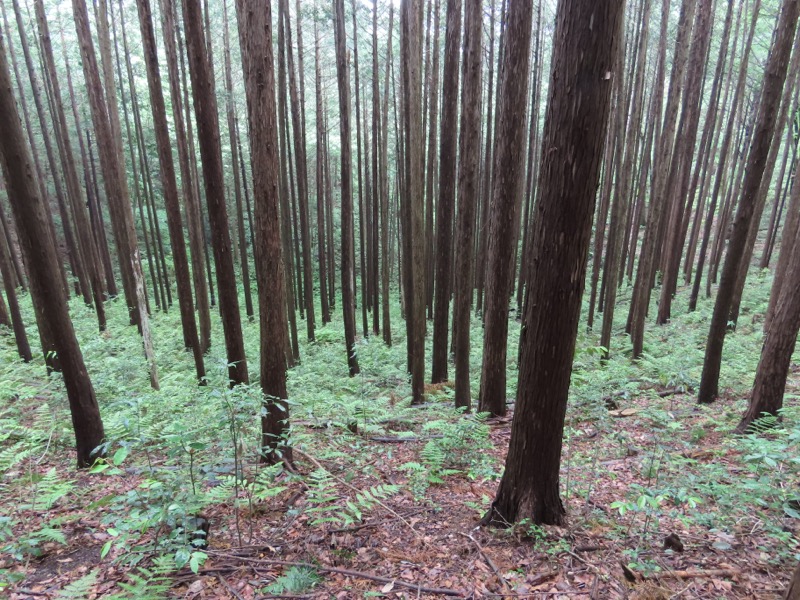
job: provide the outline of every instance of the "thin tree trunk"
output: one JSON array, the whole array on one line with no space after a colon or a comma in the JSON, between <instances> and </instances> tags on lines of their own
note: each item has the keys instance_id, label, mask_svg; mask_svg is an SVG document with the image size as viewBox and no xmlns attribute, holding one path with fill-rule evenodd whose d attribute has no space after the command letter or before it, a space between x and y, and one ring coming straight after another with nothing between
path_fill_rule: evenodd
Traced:
<instances>
[{"instance_id":1,"label":"thin tree trunk","mask_svg":"<svg viewBox=\"0 0 800 600\"><path fill-rule=\"evenodd\" d=\"M409 369L412 380L412 404L421 404L423 400L425 359L425 286L424 243L420 243L424 236L423 162L424 146L422 126L422 86L421 67L422 59L421 0L404 0L401 7L402 15L401 22L403 34L401 38L403 73L403 113L407 143L405 159L406 185L404 202L406 218L406 228L404 232L405 256L408 288L406 292L407 306L407 335L409 339Z\"/></svg>"},{"instance_id":2,"label":"thin tree trunk","mask_svg":"<svg viewBox=\"0 0 800 600\"><path fill-rule=\"evenodd\" d=\"M137 0L137 5L145 59L159 161L161 179L176 277L178 299L185 345L192 351L198 380L201 384L205 384L205 371L203 355L198 335L194 311L188 258L184 239L179 197L166 114L166 110L157 53L157 47L150 4L150 0Z\"/></svg>"},{"instance_id":3,"label":"thin tree trunk","mask_svg":"<svg viewBox=\"0 0 800 600\"><path fill-rule=\"evenodd\" d=\"M458 211L456 225L456 242L454 284L453 338L455 361L455 406L469 409L471 405L470 358L471 301L475 266L473 260L475 221L480 192L478 175L480 160L480 104L482 69L481 43L482 33L482 0L467 0L462 68L463 76L463 90L461 98L461 122L459 144L458 187ZM450 133L456 131L457 106L452 105L454 95L457 102L458 64L458 52L461 24L459 0L448 0L445 60L443 80L445 93L443 101L441 149L441 176L439 226L441 232L442 206L445 201L443 194L448 193L454 196L456 189L450 190L448 181L455 178L455 149ZM448 152L452 152L452 163L445 162ZM444 261L439 257L439 269ZM443 273L438 270L437 279Z\"/></svg>"},{"instance_id":4,"label":"thin tree trunk","mask_svg":"<svg viewBox=\"0 0 800 600\"><path fill-rule=\"evenodd\" d=\"M506 366L509 302L514 275L511 270L517 233L514 229L517 220L519 190L524 181L524 157L525 111L518 108L526 104L528 85L533 7L531 3L509 4L506 28L506 46L502 55L502 76L498 108L499 115L494 156L492 204L488 223L489 233L484 321L485 328L479 411L504 416L506 409Z\"/></svg>"},{"instance_id":5,"label":"thin tree trunk","mask_svg":"<svg viewBox=\"0 0 800 600\"><path fill-rule=\"evenodd\" d=\"M206 199L212 231L212 245L214 253L221 315L225 339L228 365L228 375L231 386L249 382L248 371L243 340L237 288L234 272L227 211L224 195L224 184L217 105L208 55L203 51L206 46L199 7L194 0L183 0L183 7L190 72L206 194Z\"/></svg>"},{"instance_id":6,"label":"thin tree trunk","mask_svg":"<svg viewBox=\"0 0 800 600\"><path fill-rule=\"evenodd\" d=\"M335 0L334 25L336 49L336 65L339 96L341 141L342 179L341 206L341 262L342 284L342 305L345 334L345 341L349 374L352 378L360 372L355 342L354 272L352 176L351 139L350 118L351 114L349 72L347 60L344 6L344 0Z\"/></svg>"},{"instance_id":7,"label":"thin tree trunk","mask_svg":"<svg viewBox=\"0 0 800 600\"><path fill-rule=\"evenodd\" d=\"M436 237L437 243L432 363L432 383L445 382L448 377L447 359L449 319L451 291L453 226L455 211L456 181L456 147L458 131L459 50L461 38L461 2L457 0L447 0L447 26L445 40L445 56L443 78L442 116L439 159L441 179L436 222ZM466 260L471 268L471 249L474 242L474 224L470 222L470 230L460 232L466 239L459 238L458 253L466 253ZM464 73L471 76L471 84L477 77L478 95L480 91L480 64L470 66L476 73ZM472 204L464 205L464 210L474 209L474 198L470 197ZM475 102L475 90L471 90L470 102ZM465 60L472 57L468 56L469 50L465 47ZM465 105L462 110L471 110L473 106ZM469 252L463 244L470 241ZM456 267L456 274L466 265ZM478 42L468 39L475 44L480 44L480 32ZM476 162L469 168L478 168ZM429 155L435 155L432 147ZM466 282L471 286L471 278Z\"/></svg>"}]
</instances>

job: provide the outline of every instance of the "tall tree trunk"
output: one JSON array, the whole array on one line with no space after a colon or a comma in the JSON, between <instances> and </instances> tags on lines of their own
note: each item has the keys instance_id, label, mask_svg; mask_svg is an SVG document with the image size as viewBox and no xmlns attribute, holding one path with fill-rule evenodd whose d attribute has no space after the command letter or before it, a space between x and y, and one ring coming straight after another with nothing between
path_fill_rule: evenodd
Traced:
<instances>
[{"instance_id":1,"label":"tall tree trunk","mask_svg":"<svg viewBox=\"0 0 800 600\"><path fill-rule=\"evenodd\" d=\"M733 137L735 124L743 99L744 90L750 53L760 10L760 0L756 0L754 5L751 24L745 44L736 86L725 132L717 161L718 165L710 203L704 226L704 230L696 270L689 302L689 310L693 312L696 308L703 272L714 219L713 219L720 196L723 192L723 183L729 174L726 167Z\"/></svg>"},{"instance_id":2,"label":"tall tree trunk","mask_svg":"<svg viewBox=\"0 0 800 600\"><path fill-rule=\"evenodd\" d=\"M564 508L558 495L562 436L585 277L594 208L611 95L611 80L621 31L623 1L604 2L601 9L593 0L563 0L559 6L554 43L550 98L543 137L543 147L555 150L543 153L540 181L541 193L532 247L532 270L521 340L520 378L506 467L495 499L483 522L506 526L528 517L533 523L560 524L564 519ZM515 54L514 20L509 23L508 55ZM597 73L609 74L602 79Z\"/></svg>"},{"instance_id":3,"label":"tall tree trunk","mask_svg":"<svg viewBox=\"0 0 800 600\"><path fill-rule=\"evenodd\" d=\"M29 46L23 19L20 7L19 0L12 0L22 50L30 82L34 104L40 124L47 162L52 176L57 204L62 223L62 227L67 248L68 256L73 274L78 280L79 290L88 306L92 306L92 292L84 266L84 260L74 236L73 229L67 210L59 172L47 125L50 119L45 110L41 97L39 83ZM31 147L35 143L31 139ZM46 190L46 186L41 189Z\"/></svg>"},{"instance_id":4,"label":"tall tree trunk","mask_svg":"<svg viewBox=\"0 0 800 600\"><path fill-rule=\"evenodd\" d=\"M639 358L643 351L645 321L649 307L653 282L658 259L668 189L667 184L677 131L677 122L684 81L684 77L696 0L683 0L681 9L665 113L656 151L655 169L651 193L651 200L647 213L647 223L640 255L629 314L629 326L633 347L633 357ZM664 76L666 67L665 40L662 35L656 93L660 99L663 92ZM665 0L662 12L662 32L669 14L669 0ZM657 115L662 114L659 107Z\"/></svg>"},{"instance_id":5,"label":"tall tree trunk","mask_svg":"<svg viewBox=\"0 0 800 600\"><path fill-rule=\"evenodd\" d=\"M447 380L448 323L449 319L451 291L453 223L455 212L456 180L456 157L459 75L459 52L461 36L461 2L457 0L448 0L447 5L442 111L439 163L440 181L436 223L436 235L437 251L435 259L436 265L432 365L432 383L439 383ZM469 236L470 248L466 253L468 264L472 266L471 251L474 236ZM471 66L473 71L477 71L478 89L480 94L480 64ZM458 252L465 252L463 242L468 240L460 240ZM464 75L472 75L472 84L476 76L472 71ZM469 100L479 106L480 103L473 97ZM433 184L429 184L429 192L433 193ZM463 110L471 110L472 106L466 105ZM432 163L434 152L432 148L430 152ZM473 233L467 230L465 234ZM468 283L471 287L471 277ZM477 164L470 166L477 168Z\"/></svg>"},{"instance_id":6,"label":"tall tree trunk","mask_svg":"<svg viewBox=\"0 0 800 600\"><path fill-rule=\"evenodd\" d=\"M637 53L638 59L634 81L629 133L625 146L620 175L625 183L618 183L616 191L617 198L612 209L608 250L606 256L606 267L605 282L606 296L601 331L600 346L604 348L604 357L609 358L613 323L616 308L617 280L620 273L619 266L621 255L626 238L626 230L624 226L629 208L629 203L634 191L636 140L639 135L641 115L640 105L644 100L644 83L646 60L646 52L649 37L647 25L650 19L651 0L644 0L640 20L644 25L640 34ZM620 69L618 76L623 75Z\"/></svg>"},{"instance_id":7,"label":"tall tree trunk","mask_svg":"<svg viewBox=\"0 0 800 600\"><path fill-rule=\"evenodd\" d=\"M421 0L404 0L401 5L403 84L403 114L407 142L405 160L406 181L404 202L406 217L406 227L404 234L406 250L405 254L408 288L406 293L407 333L409 341L409 369L412 380L412 404L422 404L424 391L425 313L424 217L423 162L424 146L422 126L422 86L421 67L422 59Z\"/></svg>"},{"instance_id":8,"label":"tall tree trunk","mask_svg":"<svg viewBox=\"0 0 800 600\"><path fill-rule=\"evenodd\" d=\"M296 166L299 211L300 217L300 233L302 249L304 293L307 331L308 341L315 341L315 311L313 295L313 268L311 256L311 243L308 210L309 204L307 166L305 147L304 130L296 75L294 65L291 30L289 18L288 0L279 0L279 20L283 20L285 27L286 46L287 52L292 124Z\"/></svg>"},{"instance_id":9,"label":"tall tree trunk","mask_svg":"<svg viewBox=\"0 0 800 600\"><path fill-rule=\"evenodd\" d=\"M670 171L665 190L665 206L668 211L666 224L667 230L663 253L662 284L657 317L657 324L666 324L671 316L671 305L679 274L680 260L683 248L682 225L682 217L688 195L702 100L704 65L710 42L713 27L712 22L713 0L699 0L699 8L696 15L688 69L685 95L678 128L680 135L677 139L670 166Z\"/></svg>"},{"instance_id":10,"label":"tall tree trunk","mask_svg":"<svg viewBox=\"0 0 800 600\"><path fill-rule=\"evenodd\" d=\"M388 162L388 140L389 136L388 119L389 87L392 58L392 41L394 10L393 3L390 7L386 65L381 122L380 126L382 147L380 153L380 186L381 190L380 207L381 235L381 287L383 322L382 320L383 339L387 346L392 345L389 289L391 259L390 261L389 200ZM377 0L373 4L377 11ZM396 224L396 218L391 221Z\"/></svg>"},{"instance_id":11,"label":"tall tree trunk","mask_svg":"<svg viewBox=\"0 0 800 600\"><path fill-rule=\"evenodd\" d=\"M161 179L170 237L184 341L193 354L197 378L201 384L205 384L205 370L202 350L198 336L193 303L189 265L183 233L183 228L177 184L166 115L166 110L157 53L157 47L150 4L150 0L137 0L137 5L145 59L159 161Z\"/></svg>"},{"instance_id":12,"label":"tall tree trunk","mask_svg":"<svg viewBox=\"0 0 800 600\"><path fill-rule=\"evenodd\" d=\"M191 167L180 85L181 80L178 65L176 42L176 15L173 0L160 0L164 44L169 77L169 84L176 143L181 179L181 187L186 218L191 258L191 271L194 288L199 328L200 349L204 354L209 348L211 343L209 293L204 267L205 253L201 228L199 201L195 193L194 175Z\"/></svg>"},{"instance_id":13,"label":"tall tree trunk","mask_svg":"<svg viewBox=\"0 0 800 600\"><path fill-rule=\"evenodd\" d=\"M248 370L243 340L237 286L235 278L226 204L224 194L224 184L217 105L213 82L204 36L201 11L196 0L183 0L183 8L189 64L205 187L206 199L212 231L212 238L221 316L225 338L228 366L228 375L231 386L248 382Z\"/></svg>"},{"instance_id":14,"label":"tall tree trunk","mask_svg":"<svg viewBox=\"0 0 800 600\"><path fill-rule=\"evenodd\" d=\"M782 286L776 290L779 296L765 336L748 409L737 428L740 433L746 432L755 421L765 415L778 416L783 404L784 393L800 327L800 295L797 291L800 280L800 241L795 235L794 242L781 250L789 255L785 264L786 271L782 278L784 282ZM795 202L800 196L800 181L796 178L793 185L792 195Z\"/></svg>"},{"instance_id":15,"label":"tall tree trunk","mask_svg":"<svg viewBox=\"0 0 800 600\"><path fill-rule=\"evenodd\" d=\"M231 170L233 171L236 214L236 228L238 240L239 259L244 290L245 304L246 313L249 320L253 321L254 315L250 281L249 262L247 252L247 237L245 231L245 222L242 195L242 187L247 185L245 174L240 172L238 168L239 160L239 152L236 123L236 116L233 95L233 87L227 7L227 0L223 4L223 31L224 61L226 100L226 111L231 157Z\"/></svg>"},{"instance_id":16,"label":"tall tree trunk","mask_svg":"<svg viewBox=\"0 0 800 600\"><path fill-rule=\"evenodd\" d=\"M465 36L463 48L463 90L461 98L461 123L459 143L460 153L458 171L458 211L456 225L456 249L455 256L453 334L455 361L455 403L457 407L469 408L471 404L470 363L470 336L472 291L475 268L473 260L475 221L479 197L480 130L481 126L480 107L482 68L481 44L482 32L482 0L469 0L466 5ZM441 148L441 180L439 226L440 232L445 189L449 185L448 180L455 179L455 147L444 148L446 144L450 145L450 132L456 130L457 107L451 105L450 91L458 88L458 52L460 33L460 1L448 0L444 79L445 96L443 106ZM452 152L452 164L444 162L448 152ZM456 192L448 190L451 203ZM438 269L442 268L442 261L439 257ZM437 311L440 300L437 296ZM443 273L439 269L437 278Z\"/></svg>"},{"instance_id":17,"label":"tall tree trunk","mask_svg":"<svg viewBox=\"0 0 800 600\"><path fill-rule=\"evenodd\" d=\"M273 61L271 0L237 0L240 42L248 106L254 200L256 268L259 296L261 379L265 408L262 414L262 460L271 463L292 460L291 448L285 443L289 425L286 382L286 325L285 274L283 265L279 207L279 163L277 151L277 118L275 100L275 79Z\"/></svg>"},{"instance_id":18,"label":"tall tree trunk","mask_svg":"<svg viewBox=\"0 0 800 600\"><path fill-rule=\"evenodd\" d=\"M96 398L69 315L65 293L58 270L57 256L46 223L43 198L40 194L31 157L27 148L13 92L4 41L0 40L0 113L6 117L0 120L0 158L21 245L27 259L32 294L38 296L45 307L42 316L52 334L66 386L76 441L78 467L87 467L92 464L94 451L104 440L104 430Z\"/></svg>"},{"instance_id":19,"label":"tall tree trunk","mask_svg":"<svg viewBox=\"0 0 800 600\"><path fill-rule=\"evenodd\" d=\"M67 189L67 194L75 223L80 253L83 257L87 276L90 283L100 331L104 331L106 326L104 303L105 288L101 271L100 261L92 239L88 213L82 197L76 164L72 150L67 123L48 25L42 0L35 0L34 5L46 77L52 92L55 130L62 160L62 166ZM78 129L78 137L80 140L80 129Z\"/></svg>"},{"instance_id":20,"label":"tall tree trunk","mask_svg":"<svg viewBox=\"0 0 800 600\"><path fill-rule=\"evenodd\" d=\"M323 117L322 80L320 60L320 40L318 27L315 21L314 33L315 37L315 85L317 142L316 167L317 221L318 264L321 302L322 320L323 325L331 321L330 309L326 287L327 280L326 225L325 219L324 142L325 133Z\"/></svg>"},{"instance_id":21,"label":"tall tree trunk","mask_svg":"<svg viewBox=\"0 0 800 600\"><path fill-rule=\"evenodd\" d=\"M509 303L513 282L512 263L517 234L513 227L517 224L518 198L524 178L525 111L518 108L526 105L528 85L533 6L531 2L509 4L507 16L505 46L502 58L502 74L500 100L498 107L499 123L496 132L494 155L492 202L488 225L489 229L484 320L485 328L479 411L497 415L506 414L506 364Z\"/></svg>"},{"instance_id":22,"label":"tall tree trunk","mask_svg":"<svg viewBox=\"0 0 800 600\"><path fill-rule=\"evenodd\" d=\"M105 189L110 211L125 296L132 324L141 325L141 320L147 318L146 307L139 305L136 292L136 278L142 277L141 264L137 259L137 244L133 216L121 149L118 127L113 124L112 112L118 118L115 95L111 94L106 97L92 39L85 0L73 0L73 10L81 53L85 81L89 97L90 111L98 145L103 150L99 152L99 156Z\"/></svg>"},{"instance_id":23,"label":"tall tree trunk","mask_svg":"<svg viewBox=\"0 0 800 600\"><path fill-rule=\"evenodd\" d=\"M339 97L340 115L342 177L341 204L341 262L342 284L342 305L345 334L345 340L349 375L353 377L359 373L359 365L355 345L354 271L352 178L351 137L350 118L351 114L349 74L346 47L344 0L335 0L335 10L334 21L336 52L336 65Z\"/></svg>"},{"instance_id":24,"label":"tall tree trunk","mask_svg":"<svg viewBox=\"0 0 800 600\"><path fill-rule=\"evenodd\" d=\"M785 80L800 9L800 0L784 0L778 21L775 38L765 70L765 80L753 139L748 157L745 177L729 243L711 322L698 398L700 403L710 403L717 397L723 346L729 317L732 298L752 219L756 206L757 197L774 133L776 120Z\"/></svg>"}]
</instances>

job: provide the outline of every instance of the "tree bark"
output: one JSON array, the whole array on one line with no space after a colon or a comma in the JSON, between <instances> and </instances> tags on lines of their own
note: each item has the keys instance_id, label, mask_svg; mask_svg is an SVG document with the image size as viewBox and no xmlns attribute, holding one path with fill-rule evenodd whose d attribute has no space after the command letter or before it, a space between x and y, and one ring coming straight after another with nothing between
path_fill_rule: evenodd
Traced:
<instances>
[{"instance_id":1,"label":"tree bark","mask_svg":"<svg viewBox=\"0 0 800 600\"><path fill-rule=\"evenodd\" d=\"M448 328L451 292L453 222L455 211L456 179L456 147L458 131L459 48L461 41L461 2L457 0L448 0L446 23L441 130L439 160L440 181L436 223L436 239L437 243L434 306L432 366L432 383L439 383L448 380ZM480 65L472 67L480 78ZM470 236L469 256L474 242ZM464 252L465 247L459 243L459 252ZM432 184L428 192L433 193ZM473 107L465 106L465 111Z\"/></svg>"},{"instance_id":2,"label":"tree bark","mask_svg":"<svg viewBox=\"0 0 800 600\"><path fill-rule=\"evenodd\" d=\"M463 90L461 98L461 122L459 144L460 154L458 170L458 211L456 225L456 239L454 291L453 337L455 361L455 406L469 409L471 405L470 356L471 301L475 267L473 260L473 249L475 241L475 219L479 197L480 130L481 126L480 104L482 69L481 43L482 33L482 13L481 0L469 0L466 5L465 36L463 47ZM448 179L455 179L455 148L451 148L453 165L445 164L445 143L449 141L449 130L455 131L456 107L448 106L450 82L454 78L457 86L458 72L454 76L450 68L458 69L458 60L450 55L452 44L458 52L459 41L451 36L451 27L460 32L460 14L453 15L451 11L460 13L460 2L448 2L444 83L445 95L442 120L442 146L441 191L449 185ZM440 206L445 200L440 195ZM446 122L451 125L446 131Z\"/></svg>"},{"instance_id":3,"label":"tree bark","mask_svg":"<svg viewBox=\"0 0 800 600\"><path fill-rule=\"evenodd\" d=\"M35 0L34 4L46 77L52 92L55 130L62 160L62 166L67 189L67 194L76 228L80 252L84 261L87 277L91 286L93 303L97 316L100 331L104 331L106 326L104 303L105 288L102 275L100 261L92 239L88 213L82 197L75 159L72 150L56 67L48 25L42 0ZM80 140L80 129L77 134Z\"/></svg>"},{"instance_id":4,"label":"tree bark","mask_svg":"<svg viewBox=\"0 0 800 600\"><path fill-rule=\"evenodd\" d=\"M150 0L137 0L137 4L154 123L162 186L166 211L176 278L178 299L184 338L193 354L198 381L203 384L205 380L205 371L203 355L198 335L194 311L188 259L183 234L183 228L177 184L174 166L158 59L156 40L153 25Z\"/></svg>"},{"instance_id":5,"label":"tree bark","mask_svg":"<svg viewBox=\"0 0 800 600\"><path fill-rule=\"evenodd\" d=\"M178 65L176 42L176 15L173 0L161 0L162 28L169 79L170 95L178 159L180 168L182 193L187 225L191 258L191 269L194 288L199 328L200 349L204 353L209 349L211 343L209 293L205 270L205 252L199 206L199 200L195 192L195 177L190 164L190 155L187 142L187 135L180 84L181 80Z\"/></svg>"},{"instance_id":6,"label":"tree bark","mask_svg":"<svg viewBox=\"0 0 800 600\"><path fill-rule=\"evenodd\" d=\"M256 268L259 296L261 368L261 385L264 396L264 410L262 414L262 459L269 463L292 460L291 448L287 444L289 410L287 401L286 376L286 323L285 274L283 265L279 207L279 168L272 35L272 12L270 0L237 0L239 35L246 87L251 149L251 162L253 179Z\"/></svg>"},{"instance_id":7,"label":"tree bark","mask_svg":"<svg viewBox=\"0 0 800 600\"><path fill-rule=\"evenodd\" d=\"M247 383L249 379L243 339L237 287L234 271L227 210L224 193L224 184L217 105L204 36L201 12L197 0L183 0L184 19L191 80L207 203L212 232L212 246L214 253L219 301L227 354L229 382L232 387L240 383Z\"/></svg>"},{"instance_id":8,"label":"tree bark","mask_svg":"<svg viewBox=\"0 0 800 600\"><path fill-rule=\"evenodd\" d=\"M32 293L39 297L45 308L42 315L51 333L60 362L68 397L76 441L78 467L91 466L95 449L102 443L104 436L103 424L94 392L69 315L65 293L58 270L57 255L47 227L43 199L39 192L31 157L27 148L13 92L4 42L0 39L0 113L6 117L0 120L0 158L21 245L27 259Z\"/></svg>"},{"instance_id":9,"label":"tree bark","mask_svg":"<svg viewBox=\"0 0 800 600\"><path fill-rule=\"evenodd\" d=\"M497 495L483 522L504 527L528 517L533 523L562 524L565 512L559 496L559 476L562 436L587 263L593 213L609 109L614 66L621 29L624 2L617 0L598 5L592 0L563 0L559 6L555 33L550 98L543 137L543 147L554 149L544 153L540 177L541 192L532 251L532 271L522 332L519 387L506 466ZM508 53L513 55L513 19L510 24Z\"/></svg>"},{"instance_id":10,"label":"tree bark","mask_svg":"<svg viewBox=\"0 0 800 600\"><path fill-rule=\"evenodd\" d=\"M350 123L351 111L349 77L349 70L347 58L344 7L344 0L335 0L335 10L334 21L336 52L336 64L340 113L341 155L341 176L342 180L341 199L341 253L342 305L345 335L345 341L348 367L350 378L356 375L360 372L355 343L355 331L354 278L353 217L351 128Z\"/></svg>"},{"instance_id":11,"label":"tree bark","mask_svg":"<svg viewBox=\"0 0 800 600\"><path fill-rule=\"evenodd\" d=\"M421 65L422 61L421 0L404 0L401 6L403 85L403 115L407 141L405 159L406 182L404 200L406 220L403 233L405 247L406 275L406 317L409 348L408 364L412 382L412 404L423 403L424 385L426 321L425 317L424 212L423 168L422 91Z\"/></svg>"},{"instance_id":12,"label":"tree bark","mask_svg":"<svg viewBox=\"0 0 800 600\"><path fill-rule=\"evenodd\" d=\"M785 81L800 8L800 0L784 0L777 25L776 35L765 70L765 79L760 106L748 158L744 180L712 317L698 397L700 403L710 403L717 397L723 346L727 328L732 298L752 219L756 206L757 197L773 137L777 115Z\"/></svg>"},{"instance_id":13,"label":"tree bark","mask_svg":"<svg viewBox=\"0 0 800 600\"><path fill-rule=\"evenodd\" d=\"M533 7L531 2L509 4L507 17L505 46L502 58L502 88L498 107L499 123L496 133L494 157L492 202L488 225L489 229L484 320L485 329L479 410L494 415L504 415L506 410L506 364L509 303L513 281L512 264L517 235L514 227L517 222L519 188L524 182L525 111L519 108L526 105L528 84Z\"/></svg>"}]
</instances>

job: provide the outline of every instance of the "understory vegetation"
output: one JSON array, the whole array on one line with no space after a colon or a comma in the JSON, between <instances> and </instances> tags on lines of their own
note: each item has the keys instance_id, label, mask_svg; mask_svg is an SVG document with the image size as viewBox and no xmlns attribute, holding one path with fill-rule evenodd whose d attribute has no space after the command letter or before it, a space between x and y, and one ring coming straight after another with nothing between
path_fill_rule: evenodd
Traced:
<instances>
[{"instance_id":1,"label":"understory vegetation","mask_svg":"<svg viewBox=\"0 0 800 600\"><path fill-rule=\"evenodd\" d=\"M525 521L508 530L475 527L494 496L510 434L510 417L491 419L453 409L451 385L428 386L425 405L411 407L404 337L388 348L378 338L357 341L361 375L350 379L342 368L342 316L317 331L316 343L301 346L301 363L288 372L295 470L258 463L260 392L258 386L227 387L224 348L216 342L208 355L208 386L196 386L190 355L180 346L178 310L151 316L162 390L151 390L136 329L125 325L122 302L108 303L109 328L98 336L92 312L75 299L70 308L106 425L106 456L87 472L75 472L70 413L60 376L46 377L43 359L27 364L16 359L11 331L0 330L0 524L0 593L66 598L291 597L320 593L320 597L435 597L424 590L451 590L453 595L563 593L609 597L628 589L646 598L699 597L771 597L784 588L789 567L796 563L800 506L800 416L796 401L800 376L796 365L790 375L782 421L759 422L760 435L737 436L732 433L745 407L763 336L761 324L772 279L767 271L750 277L738 327L724 350L721 399L709 406L697 405L693 394L699 379L712 301L703 300L695 313L678 304L672 323L652 330L642 359L634 362L622 350L603 362L596 335L581 328L572 379L561 479L569 516L567 529L540 527ZM514 398L519 324L513 320L509 331L508 397ZM258 322L244 322L244 337L250 357L258 353ZM472 343L473 386L479 379L481 343ZM24 296L25 319L33 329L33 310ZM480 319L473 319L472 338L480 340ZM621 329L614 347L629 347ZM629 302L625 286L620 303Z\"/></svg>"}]
</instances>

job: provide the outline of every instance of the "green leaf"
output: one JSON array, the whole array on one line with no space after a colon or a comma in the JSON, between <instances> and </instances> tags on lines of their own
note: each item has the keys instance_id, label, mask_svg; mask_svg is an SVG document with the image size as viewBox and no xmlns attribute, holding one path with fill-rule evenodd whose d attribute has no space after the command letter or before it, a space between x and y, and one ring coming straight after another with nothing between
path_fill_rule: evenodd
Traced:
<instances>
[{"instance_id":1,"label":"green leaf","mask_svg":"<svg viewBox=\"0 0 800 600\"><path fill-rule=\"evenodd\" d=\"M121 446L115 453L112 459L113 466L119 466L127 457L129 453L129 448L126 446Z\"/></svg>"}]
</instances>

